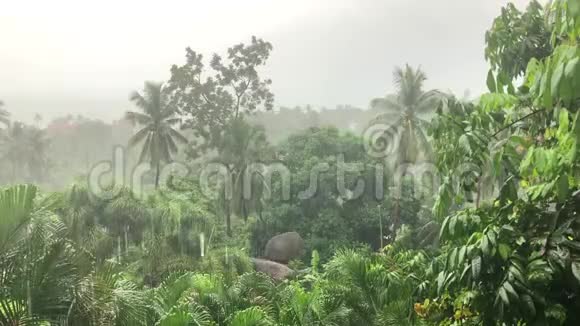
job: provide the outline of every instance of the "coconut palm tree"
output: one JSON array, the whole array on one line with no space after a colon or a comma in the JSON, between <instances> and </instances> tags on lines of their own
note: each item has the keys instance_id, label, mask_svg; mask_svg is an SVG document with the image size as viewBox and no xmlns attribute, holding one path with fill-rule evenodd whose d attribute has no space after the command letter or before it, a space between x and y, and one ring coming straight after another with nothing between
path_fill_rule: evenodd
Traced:
<instances>
[{"instance_id":1,"label":"coconut palm tree","mask_svg":"<svg viewBox=\"0 0 580 326\"><path fill-rule=\"evenodd\" d=\"M156 169L155 180L155 187L158 188L159 183L160 167L162 162L172 162L172 156L178 152L177 142L183 144L187 143L187 139L173 127L181 122L180 118L176 116L178 112L176 108L170 105L168 95L164 92L162 83L146 82L143 93L135 92L131 94L130 99L142 112L130 111L126 112L126 118L142 127L129 141L129 146L133 147L138 144L143 143L139 160L141 162L148 160L153 168L153 165Z\"/></svg>"},{"instance_id":2,"label":"coconut palm tree","mask_svg":"<svg viewBox=\"0 0 580 326\"><path fill-rule=\"evenodd\" d=\"M404 68L396 67L393 74L396 93L386 95L385 97L373 99L370 105L372 109L383 110L371 123L385 123L389 127L385 130L391 141L398 141L394 145L397 149L396 164L416 163L420 154L429 155L431 148L424 131L427 122L418 116L421 114L431 112L437 108L440 93L434 90L428 91L423 91L423 84L427 78L425 74L420 68L414 69L407 64Z\"/></svg>"},{"instance_id":3,"label":"coconut palm tree","mask_svg":"<svg viewBox=\"0 0 580 326\"><path fill-rule=\"evenodd\" d=\"M425 133L425 127L429 124L418 115L431 112L437 108L441 93L435 90L423 91L423 85L427 78L425 74L420 68L414 69L407 64L404 68L396 67L393 74L396 94L389 94L382 98L376 98L371 101L371 108L383 111L370 123L375 124L384 124L384 140L390 143L397 150L394 159L396 170L404 175L408 164L412 164L431 156L431 147ZM393 230L397 230L400 224L400 198L396 198L393 207ZM401 184L394 184L400 191Z\"/></svg>"}]
</instances>

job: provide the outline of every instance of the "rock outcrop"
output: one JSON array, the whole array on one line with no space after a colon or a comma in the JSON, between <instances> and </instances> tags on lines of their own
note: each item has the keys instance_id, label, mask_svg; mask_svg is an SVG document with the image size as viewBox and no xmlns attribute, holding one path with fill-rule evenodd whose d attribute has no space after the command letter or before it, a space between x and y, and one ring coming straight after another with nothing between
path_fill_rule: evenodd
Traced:
<instances>
[{"instance_id":1,"label":"rock outcrop","mask_svg":"<svg viewBox=\"0 0 580 326\"><path fill-rule=\"evenodd\" d=\"M289 232L280 234L273 237L267 242L265 250L265 258L282 264L287 264L290 260L301 257L303 255L304 245L304 241L297 232Z\"/></svg>"},{"instance_id":2,"label":"rock outcrop","mask_svg":"<svg viewBox=\"0 0 580 326\"><path fill-rule=\"evenodd\" d=\"M290 277L294 275L295 271L291 269L287 266L276 262L264 259L256 258L251 258L257 272L261 272L269 276L273 279L277 281L281 281Z\"/></svg>"}]
</instances>

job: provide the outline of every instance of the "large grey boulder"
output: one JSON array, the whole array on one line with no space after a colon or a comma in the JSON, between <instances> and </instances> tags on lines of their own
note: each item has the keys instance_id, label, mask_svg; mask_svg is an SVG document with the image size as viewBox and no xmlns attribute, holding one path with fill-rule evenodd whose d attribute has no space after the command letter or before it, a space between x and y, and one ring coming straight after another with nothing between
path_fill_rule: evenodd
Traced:
<instances>
[{"instance_id":1,"label":"large grey boulder","mask_svg":"<svg viewBox=\"0 0 580 326\"><path fill-rule=\"evenodd\" d=\"M263 273L269 276L273 279L277 281L281 281L290 277L294 275L296 272L285 265L275 262L263 259L255 258L250 258L253 263L256 271Z\"/></svg>"},{"instance_id":2,"label":"large grey boulder","mask_svg":"<svg viewBox=\"0 0 580 326\"><path fill-rule=\"evenodd\" d=\"M269 260L284 264L288 264L290 260L301 257L303 255L304 245L304 241L297 232L288 232L286 233L280 234L273 237L267 242L265 250L265 258Z\"/></svg>"}]
</instances>

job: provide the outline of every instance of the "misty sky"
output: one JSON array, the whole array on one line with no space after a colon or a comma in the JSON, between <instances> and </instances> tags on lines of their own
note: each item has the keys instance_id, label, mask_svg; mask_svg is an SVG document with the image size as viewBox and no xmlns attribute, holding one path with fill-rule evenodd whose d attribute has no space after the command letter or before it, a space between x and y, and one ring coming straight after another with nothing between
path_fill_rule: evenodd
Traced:
<instances>
[{"instance_id":1,"label":"misty sky","mask_svg":"<svg viewBox=\"0 0 580 326\"><path fill-rule=\"evenodd\" d=\"M184 63L186 46L208 55L214 52L224 53L228 46L241 42L248 42L252 34L272 42L275 48L263 75L272 78L277 105L290 106L310 104L332 108L342 103L367 108L369 100L392 90L392 70L395 65L421 65L429 77L428 87L452 91L461 96L468 88L473 96L483 91L487 67L483 57L484 34L507 0L296 0L290 1L256 0L122 1L70 1L66 0L36 1L0 1L0 98L15 119L30 121L35 113L41 114L45 121L68 113L85 115L106 120L117 119L131 106L127 95L133 90L141 88L145 80L168 80L170 65ZM527 0L515 0L520 9L526 6Z\"/></svg>"}]
</instances>

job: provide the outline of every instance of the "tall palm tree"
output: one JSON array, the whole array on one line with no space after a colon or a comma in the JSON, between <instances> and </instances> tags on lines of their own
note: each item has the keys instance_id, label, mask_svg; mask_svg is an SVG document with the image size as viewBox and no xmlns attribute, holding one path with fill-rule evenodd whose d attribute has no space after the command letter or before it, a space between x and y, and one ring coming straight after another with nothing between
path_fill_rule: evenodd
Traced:
<instances>
[{"instance_id":1,"label":"tall palm tree","mask_svg":"<svg viewBox=\"0 0 580 326\"><path fill-rule=\"evenodd\" d=\"M177 115L177 108L170 105L168 95L164 92L162 83L146 82L144 88L143 95L135 91L130 96L130 100L139 108L141 112L130 111L126 112L126 118L143 127L129 139L129 146L133 147L143 142L139 162L149 160L152 167L154 166L156 170L155 179L155 187L158 188L159 183L160 167L162 162L172 162L172 156L178 152L177 143L187 144L187 139L172 127L182 122Z\"/></svg>"},{"instance_id":2,"label":"tall palm tree","mask_svg":"<svg viewBox=\"0 0 580 326\"><path fill-rule=\"evenodd\" d=\"M441 93L435 90L423 91L423 85L427 78L425 74L420 68L414 69L410 66L406 64L405 68L396 67L393 74L396 90L396 94L389 94L384 97L371 100L371 108L383 111L371 123L388 123L389 127L387 131L394 140L399 141L395 145L397 149L397 155L396 160L397 164L414 163L418 160L420 154L429 155L431 148L424 131L427 121L419 117L420 114L428 113L436 110Z\"/></svg>"},{"instance_id":3,"label":"tall palm tree","mask_svg":"<svg viewBox=\"0 0 580 326\"><path fill-rule=\"evenodd\" d=\"M396 67L393 74L396 93L387 95L382 98L376 98L371 101L371 108L383 110L371 123L375 124L382 123L387 127L384 129L386 141L393 142L397 152L395 158L396 169L404 174L406 170L406 164L414 164L422 158L427 158L431 156L431 147L424 130L428 122L419 117L420 114L428 113L435 110L441 97L439 92L435 90L424 91L423 86L427 78L425 73L419 68L415 69L406 64L404 68ZM400 209L399 198L395 198L395 205L393 205L393 227L395 233L400 223ZM394 185L399 188L402 185Z\"/></svg>"}]
</instances>

